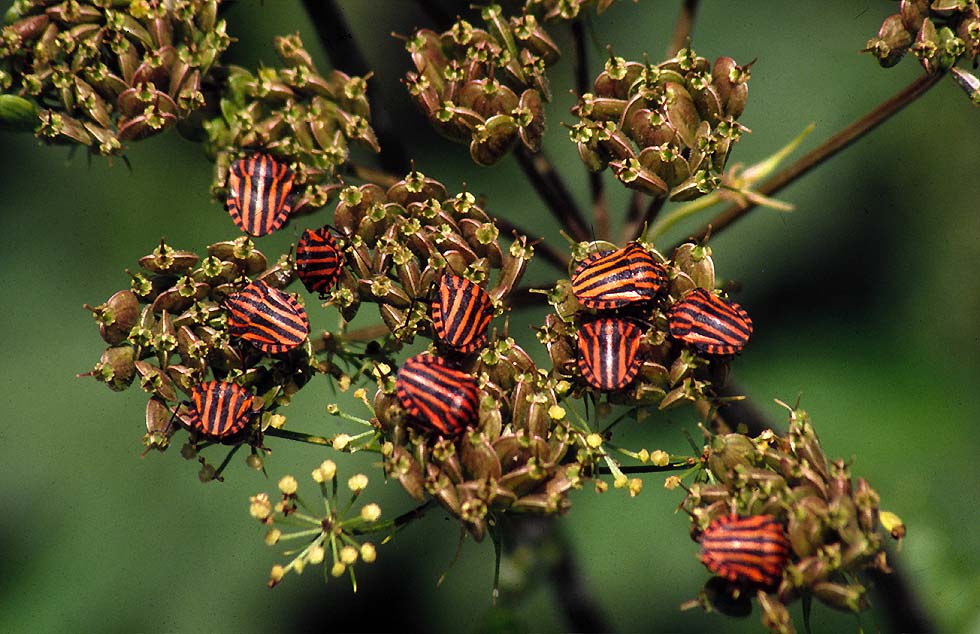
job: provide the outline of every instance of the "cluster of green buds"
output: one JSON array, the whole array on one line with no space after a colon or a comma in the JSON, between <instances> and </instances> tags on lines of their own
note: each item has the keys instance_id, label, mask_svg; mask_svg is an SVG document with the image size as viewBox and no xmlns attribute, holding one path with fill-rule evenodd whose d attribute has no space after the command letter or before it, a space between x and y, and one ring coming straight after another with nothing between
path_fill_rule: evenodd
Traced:
<instances>
[{"instance_id":1,"label":"cluster of green buds","mask_svg":"<svg viewBox=\"0 0 980 634\"><path fill-rule=\"evenodd\" d=\"M928 73L938 73L950 71L955 81L960 85L975 104L980 105L980 78L964 69L956 66L957 62L969 62L975 69L980 51L980 5L974 0L902 0L899 12L891 15L884 20L877 36L869 40L865 50L874 56L882 67L895 66L909 50L917 58Z\"/></svg>"},{"instance_id":2,"label":"cluster of green buds","mask_svg":"<svg viewBox=\"0 0 980 634\"><path fill-rule=\"evenodd\" d=\"M733 144L738 141L745 128L736 121L745 109L749 66L739 66L732 58L720 57L713 65L690 49L683 49L673 58L655 66L612 56L594 82L593 92L583 94L572 111L580 120L570 128L570 137L577 145L581 159L591 171L600 171L609 166L624 185L653 197L682 201L696 198L717 189Z\"/></svg>"},{"instance_id":3,"label":"cluster of green buds","mask_svg":"<svg viewBox=\"0 0 980 634\"><path fill-rule=\"evenodd\" d=\"M301 544L297 548L284 553L292 559L285 565L277 564L272 567L268 583L270 588L280 583L288 571L301 575L307 565L317 566L322 564L325 578L348 575L356 591L356 578L353 566L359 561L369 564L376 560L376 547L372 542L360 540L364 535L384 531L390 533L399 527L400 517L390 521L381 521L381 507L374 502L363 504L355 511L354 506L367 486L368 476L356 473L347 480L346 487L350 493L349 500L338 500L339 487L336 463L327 459L312 471L311 476L318 486L323 506L307 504L298 494L299 484L293 476L287 475L278 481L281 498L274 503L267 493L259 493L249 499L249 514L266 528L265 543L270 546L291 542Z\"/></svg>"},{"instance_id":4,"label":"cluster of green buds","mask_svg":"<svg viewBox=\"0 0 980 634\"><path fill-rule=\"evenodd\" d=\"M814 596L832 608L856 613L866 607L866 589L858 575L867 568L889 573L881 527L897 540L904 535L904 527L894 514L879 510L879 494L862 478L852 479L849 465L842 460L831 461L825 456L808 415L803 410L787 407L791 411L789 432L781 436L767 430L755 438L733 433L708 436L702 459L705 469L699 482L691 485L681 506L692 518L691 535L696 542L713 521L727 515L746 517L765 515L774 517L784 527L790 550L788 560L774 588L758 588L734 584L717 577L708 583L698 602L705 607L731 614L748 614L752 596L758 597L763 611L763 623L774 632L794 631L786 606L802 596ZM669 478L668 487L679 484L678 478Z\"/></svg>"},{"instance_id":5,"label":"cluster of green buds","mask_svg":"<svg viewBox=\"0 0 980 634\"><path fill-rule=\"evenodd\" d=\"M218 0L135 0L127 3L116 0L18 0L7 13L0 37L0 91L20 100L21 112L35 117L31 126L39 137L52 142L78 144L104 155L119 154L123 142L152 136L189 117L205 104L204 85L217 58L230 44L224 20L217 19Z\"/></svg>"},{"instance_id":6,"label":"cluster of green buds","mask_svg":"<svg viewBox=\"0 0 980 634\"><path fill-rule=\"evenodd\" d=\"M86 305L99 325L101 337L109 345L89 375L116 391L123 391L136 381L148 395L145 446L163 451L169 446L174 409L196 386L211 378L240 384L259 396L263 411L258 432L284 424L284 417L271 414L277 407L288 404L291 397L321 368L316 359L309 339L289 352L272 356L231 339L228 330L228 311L222 301L255 280L262 280L274 288L283 288L296 278L292 262L285 256L272 265L246 236L235 240L211 244L204 259L194 252L177 250L164 242L138 261L142 270L132 274L131 288L114 293L106 302L94 307ZM261 433L256 433L245 439L253 447L261 447ZM260 467L262 462L254 451L249 466Z\"/></svg>"},{"instance_id":7,"label":"cluster of green buds","mask_svg":"<svg viewBox=\"0 0 980 634\"><path fill-rule=\"evenodd\" d=\"M695 288L714 290L715 275L710 246L687 243L678 246L670 261L649 244L641 243L642 247L667 269L668 286L658 301L645 303L631 310L631 322L644 328L638 354L642 361L635 379L621 389L608 392L608 400L614 403L656 405L662 410L711 397L714 386L725 384L728 368L727 358L703 355L669 336L666 316L670 307ZM547 347L554 376L572 382L577 396L593 390L584 380L578 364L580 355L577 333L582 324L594 316L593 312L580 304L573 293L570 280L559 280L547 297L555 312L546 316L544 325L538 332L538 340ZM582 242L573 247L570 274L580 262L593 254L616 249L614 244L603 242Z\"/></svg>"},{"instance_id":8,"label":"cluster of green buds","mask_svg":"<svg viewBox=\"0 0 980 634\"><path fill-rule=\"evenodd\" d=\"M229 169L249 149L261 149L285 161L296 175L292 215L326 206L330 191L336 188L336 174L348 161L351 143L357 143L378 152L380 148L372 127L366 77L353 77L334 69L325 77L318 72L298 35L275 37L274 47L284 66L277 68L262 68L255 73L240 67L231 67L220 103L220 116L203 123L208 139L208 150L216 162L212 193L223 201Z\"/></svg>"},{"instance_id":9,"label":"cluster of green buds","mask_svg":"<svg viewBox=\"0 0 980 634\"><path fill-rule=\"evenodd\" d=\"M551 98L545 69L557 61L560 52L557 46L531 13L506 18L499 4L490 4L481 10L485 28L477 28L461 18L442 34L426 29L417 30L405 43L417 71L407 74L406 82L409 92L437 131L454 141L469 142L471 158L480 165L491 165L503 157L519 142L532 151L539 151L545 123L543 102Z\"/></svg>"},{"instance_id":10,"label":"cluster of green buds","mask_svg":"<svg viewBox=\"0 0 980 634\"><path fill-rule=\"evenodd\" d=\"M375 184L347 187L341 190L334 214L334 226L346 236L348 266L330 300L347 320L352 319L362 301L377 303L383 321L398 341L410 341L420 331L433 338L427 315L434 288L444 273L454 273L481 285L491 283L491 273L498 273L487 290L499 313L503 311L505 301L522 277L533 251L525 236L517 236L508 248L500 246L499 230L472 194L465 191L451 196L443 184L417 171L413 171L386 190Z\"/></svg>"},{"instance_id":11,"label":"cluster of green buds","mask_svg":"<svg viewBox=\"0 0 980 634\"><path fill-rule=\"evenodd\" d=\"M526 0L525 11L530 14L535 14L547 21L576 19L585 10L594 7L597 14L601 14L617 0Z\"/></svg>"}]
</instances>

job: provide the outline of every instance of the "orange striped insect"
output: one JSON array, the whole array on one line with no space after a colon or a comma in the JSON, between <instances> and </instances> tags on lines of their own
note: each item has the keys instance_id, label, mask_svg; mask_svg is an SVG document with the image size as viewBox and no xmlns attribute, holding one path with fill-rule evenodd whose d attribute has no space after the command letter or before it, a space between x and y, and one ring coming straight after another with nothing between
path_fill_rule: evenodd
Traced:
<instances>
[{"instance_id":1,"label":"orange striped insect","mask_svg":"<svg viewBox=\"0 0 980 634\"><path fill-rule=\"evenodd\" d=\"M753 331L752 321L748 315L738 304L726 301L706 289L695 288L671 308L668 314L668 326L671 336L679 340L692 345L701 352L711 355L730 355L741 351L748 341Z\"/></svg>"},{"instance_id":2,"label":"orange striped insect","mask_svg":"<svg viewBox=\"0 0 980 634\"><path fill-rule=\"evenodd\" d=\"M772 515L759 515L741 518L735 515L729 515L714 520L703 533L701 538L702 552L700 558L710 571L733 582L772 588L779 583L790 552L790 545L782 524Z\"/></svg>"},{"instance_id":3,"label":"orange striped insect","mask_svg":"<svg viewBox=\"0 0 980 634\"><path fill-rule=\"evenodd\" d=\"M296 270L300 279L308 291L318 293L322 299L332 288L341 276L345 262L345 255L338 247L327 226L316 230L306 229L298 242L296 256Z\"/></svg>"},{"instance_id":4,"label":"orange striped insect","mask_svg":"<svg viewBox=\"0 0 980 634\"><path fill-rule=\"evenodd\" d=\"M639 348L643 333L642 329L633 322L618 318L601 318L582 325L578 332L578 346L579 350L578 365L583 377L590 386L605 391L621 389L633 380L640 368Z\"/></svg>"},{"instance_id":5,"label":"orange striped insect","mask_svg":"<svg viewBox=\"0 0 980 634\"><path fill-rule=\"evenodd\" d=\"M608 310L653 300L667 282L667 271L652 255L636 242L631 242L619 250L590 255L577 266L571 278L572 292L581 305L592 310Z\"/></svg>"},{"instance_id":6,"label":"orange striped insect","mask_svg":"<svg viewBox=\"0 0 980 634\"><path fill-rule=\"evenodd\" d=\"M432 305L432 318L435 333L447 346L458 352L465 354L473 352L483 347L486 343L488 335L488 327L494 311L492 300L485 290L471 281L460 276L448 273L441 278L436 299Z\"/></svg>"},{"instance_id":7,"label":"orange striped insect","mask_svg":"<svg viewBox=\"0 0 980 634\"><path fill-rule=\"evenodd\" d=\"M247 389L237 384L223 381L214 380L193 386L191 393L191 405L184 421L190 429L205 437L213 439L223 439L234 435L242 431L251 418L253 403L253 396Z\"/></svg>"},{"instance_id":8,"label":"orange striped insect","mask_svg":"<svg viewBox=\"0 0 980 634\"><path fill-rule=\"evenodd\" d=\"M295 176L288 166L277 161L267 154L257 153L236 161L231 167L228 179L228 196L225 206L237 226L244 232L253 236L264 236L282 227L292 210L291 194Z\"/></svg>"},{"instance_id":9,"label":"orange striped insect","mask_svg":"<svg viewBox=\"0 0 980 634\"><path fill-rule=\"evenodd\" d=\"M295 348L305 341L309 333L309 323L305 310L293 296L272 287L263 281L255 280L240 292L230 296L225 301L225 306L229 312L228 319L228 327L231 335L249 342L261 351L270 354L278 354Z\"/></svg>"},{"instance_id":10,"label":"orange striped insect","mask_svg":"<svg viewBox=\"0 0 980 634\"><path fill-rule=\"evenodd\" d=\"M477 419L480 392L475 378L471 375L448 366L443 358L427 353L422 353L407 360L400 369L396 379L396 393L401 405L411 416L413 421L424 429L437 431L447 437L458 437L468 426L474 424Z\"/></svg>"}]
</instances>

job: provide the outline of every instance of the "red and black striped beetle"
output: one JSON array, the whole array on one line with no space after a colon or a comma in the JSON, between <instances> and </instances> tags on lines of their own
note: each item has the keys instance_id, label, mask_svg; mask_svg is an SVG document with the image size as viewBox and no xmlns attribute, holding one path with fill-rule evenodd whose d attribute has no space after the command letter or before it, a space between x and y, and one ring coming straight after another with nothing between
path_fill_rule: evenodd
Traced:
<instances>
[{"instance_id":1,"label":"red and black striped beetle","mask_svg":"<svg viewBox=\"0 0 980 634\"><path fill-rule=\"evenodd\" d=\"M256 153L236 161L230 168L228 179L228 196L224 205L237 226L244 232L253 236L263 236L279 229L285 224L292 210L291 194L295 176L292 170L286 165L263 153Z\"/></svg>"},{"instance_id":2,"label":"red and black striped beetle","mask_svg":"<svg viewBox=\"0 0 980 634\"><path fill-rule=\"evenodd\" d=\"M476 380L472 375L451 367L440 357L427 353L422 353L406 360L400 369L396 379L396 393L401 405L411 416L413 421L423 429L437 431L446 437L453 438L459 436L466 428L477 421L480 391Z\"/></svg>"},{"instance_id":3,"label":"red and black striped beetle","mask_svg":"<svg viewBox=\"0 0 980 634\"><path fill-rule=\"evenodd\" d=\"M605 391L621 389L632 381L638 372L641 362L638 354L643 331L640 327L631 321L619 318L600 318L582 325L578 332L578 366L586 382L593 387Z\"/></svg>"},{"instance_id":4,"label":"red and black striped beetle","mask_svg":"<svg viewBox=\"0 0 980 634\"><path fill-rule=\"evenodd\" d=\"M493 302L488 293L478 285L467 279L447 272L440 280L436 298L432 305L432 317L435 334L445 345L457 352L467 354L482 348L486 343L488 335L488 327L494 312Z\"/></svg>"},{"instance_id":5,"label":"red and black striped beetle","mask_svg":"<svg viewBox=\"0 0 980 634\"><path fill-rule=\"evenodd\" d=\"M343 251L339 249L329 227L325 226L319 229L313 230L309 229L305 230L297 245L295 269L298 276L308 291L318 293L321 299L331 290L341 276L346 259Z\"/></svg>"},{"instance_id":6,"label":"red and black striped beetle","mask_svg":"<svg viewBox=\"0 0 980 634\"><path fill-rule=\"evenodd\" d=\"M255 280L241 291L226 298L225 305L229 312L228 319L228 327L231 335L249 342L261 351L270 354L278 354L295 348L305 341L309 333L309 322L305 310L293 296L270 286L262 280Z\"/></svg>"},{"instance_id":7,"label":"red and black striped beetle","mask_svg":"<svg viewBox=\"0 0 980 634\"><path fill-rule=\"evenodd\" d=\"M195 385L191 390L191 402L184 422L191 430L208 439L222 440L235 435L242 431L251 418L253 410L253 396L249 390L235 383L213 380Z\"/></svg>"},{"instance_id":8,"label":"red and black striped beetle","mask_svg":"<svg viewBox=\"0 0 980 634\"><path fill-rule=\"evenodd\" d=\"M694 347L701 352L711 355L730 355L741 351L748 341L753 331L752 321L749 316L738 304L726 301L706 289L696 288L687 294L683 299L672 306L668 313L668 327L671 336Z\"/></svg>"},{"instance_id":9,"label":"red and black striped beetle","mask_svg":"<svg viewBox=\"0 0 980 634\"><path fill-rule=\"evenodd\" d=\"M667 282L667 273L665 267L656 261L650 253L635 241L618 250L590 255L577 266L571 277L572 293L581 305L591 310L607 310L621 308L629 305L653 300Z\"/></svg>"},{"instance_id":10,"label":"red and black striped beetle","mask_svg":"<svg viewBox=\"0 0 980 634\"><path fill-rule=\"evenodd\" d=\"M700 558L710 571L732 582L766 588L774 587L779 583L790 553L790 545L783 526L773 515L758 515L742 518L735 515L727 515L714 520L703 533L701 537L702 552Z\"/></svg>"}]
</instances>

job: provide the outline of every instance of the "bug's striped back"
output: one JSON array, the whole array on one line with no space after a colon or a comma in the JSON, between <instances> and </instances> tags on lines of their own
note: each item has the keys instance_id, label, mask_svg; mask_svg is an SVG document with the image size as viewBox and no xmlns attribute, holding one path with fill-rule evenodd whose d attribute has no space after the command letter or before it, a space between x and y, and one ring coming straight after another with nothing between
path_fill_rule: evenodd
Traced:
<instances>
[{"instance_id":1,"label":"bug's striped back","mask_svg":"<svg viewBox=\"0 0 980 634\"><path fill-rule=\"evenodd\" d=\"M317 293L322 297L329 292L340 277L345 261L344 254L338 247L327 226L316 230L306 229L298 242L296 256L296 270L300 279L308 291Z\"/></svg>"},{"instance_id":2,"label":"bug's striped back","mask_svg":"<svg viewBox=\"0 0 980 634\"><path fill-rule=\"evenodd\" d=\"M435 334L448 346L461 353L470 353L484 346L487 340L489 323L493 315L493 304L489 295L483 288L469 280L453 274L447 274L442 277L438 288L437 297L432 306L432 317Z\"/></svg>"},{"instance_id":3,"label":"bug's striped back","mask_svg":"<svg viewBox=\"0 0 980 634\"><path fill-rule=\"evenodd\" d=\"M265 154L257 153L236 161L230 168L228 180L228 196L225 206L237 226L244 232L253 236L264 236L282 227L288 218L292 205L290 198L295 175L286 165Z\"/></svg>"},{"instance_id":4,"label":"bug's striped back","mask_svg":"<svg viewBox=\"0 0 980 634\"><path fill-rule=\"evenodd\" d=\"M654 259L652 255L636 242L631 242L622 248L611 252L593 254L580 263L571 277L572 292L581 305L594 310L606 310L625 307L631 304L653 300L659 291L666 285L667 279L666 269Z\"/></svg>"},{"instance_id":5,"label":"bug's striped back","mask_svg":"<svg viewBox=\"0 0 980 634\"><path fill-rule=\"evenodd\" d=\"M578 333L578 345L579 351L578 366L587 383L595 388L606 391L617 390L629 384L635 377L640 367L639 348L643 333L641 328L634 323L620 318L601 318L582 325Z\"/></svg>"},{"instance_id":6,"label":"bug's striped back","mask_svg":"<svg viewBox=\"0 0 980 634\"><path fill-rule=\"evenodd\" d=\"M448 367L442 358L423 352L407 360L398 372L396 383L396 394L402 406L422 428L435 430L447 437L455 437L461 434L467 426L476 423L479 403L479 389L475 378L471 375L456 369Z\"/></svg>"},{"instance_id":7,"label":"bug's striped back","mask_svg":"<svg viewBox=\"0 0 980 634\"><path fill-rule=\"evenodd\" d=\"M733 581L765 587L778 585L789 557L790 547L784 528L776 518L770 515L757 515L748 517L726 516L714 520L704 532L701 539L702 548L701 561L714 573Z\"/></svg>"},{"instance_id":8,"label":"bug's striped back","mask_svg":"<svg viewBox=\"0 0 980 634\"><path fill-rule=\"evenodd\" d=\"M203 436L216 439L220 439L232 436L243 430L249 420L253 403L253 395L245 388L235 383L213 380L194 386L191 391L191 408L189 414L189 427Z\"/></svg>"},{"instance_id":9,"label":"bug's striped back","mask_svg":"<svg viewBox=\"0 0 980 634\"><path fill-rule=\"evenodd\" d=\"M229 312L228 325L231 335L248 341L261 351L271 354L278 354L292 349L302 344L309 334L309 323L305 310L293 296L272 287L263 281L257 279L240 292L230 296L225 301L225 305Z\"/></svg>"},{"instance_id":10,"label":"bug's striped back","mask_svg":"<svg viewBox=\"0 0 980 634\"><path fill-rule=\"evenodd\" d=\"M727 355L734 354L742 350L748 341L753 331L752 321L748 315L738 304L726 301L706 289L696 288L671 308L668 314L668 325L671 336L679 340L692 345L701 352L712 355Z\"/></svg>"}]
</instances>

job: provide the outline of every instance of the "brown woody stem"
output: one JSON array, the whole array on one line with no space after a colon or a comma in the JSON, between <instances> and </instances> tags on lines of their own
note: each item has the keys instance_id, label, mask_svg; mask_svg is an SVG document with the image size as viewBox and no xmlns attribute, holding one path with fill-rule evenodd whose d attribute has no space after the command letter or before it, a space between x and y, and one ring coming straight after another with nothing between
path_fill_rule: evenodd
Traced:
<instances>
[{"instance_id":1,"label":"brown woody stem","mask_svg":"<svg viewBox=\"0 0 980 634\"><path fill-rule=\"evenodd\" d=\"M680 50L686 46L691 34L698 6L698 0L684 0L680 11L670 43L667 50L667 58L673 58Z\"/></svg>"},{"instance_id":2,"label":"brown woody stem","mask_svg":"<svg viewBox=\"0 0 980 634\"><path fill-rule=\"evenodd\" d=\"M918 98L939 82L943 78L943 74L930 74L921 77L863 117L854 122L800 159L768 180L758 188L757 192L763 196L770 197L828 159L846 148ZM710 233L716 235L759 205L747 199L730 206L690 237L693 241L700 242Z\"/></svg>"},{"instance_id":3,"label":"brown woody stem","mask_svg":"<svg viewBox=\"0 0 980 634\"><path fill-rule=\"evenodd\" d=\"M588 240L591 234L582 212L564 183L547 157L541 152L533 154L521 145L514 152L520 166L551 213L574 239L580 241Z\"/></svg>"}]
</instances>

